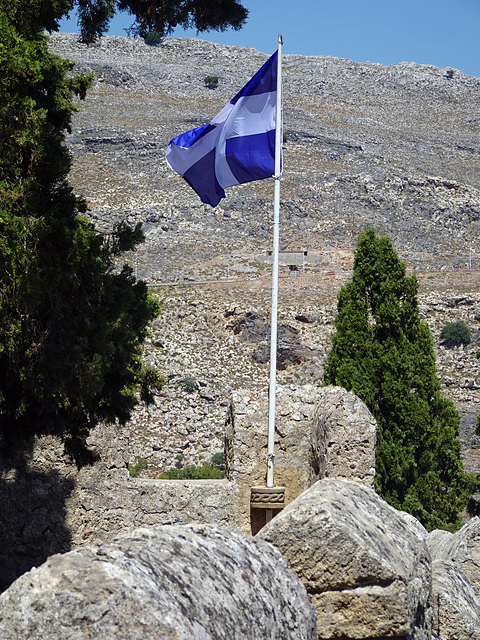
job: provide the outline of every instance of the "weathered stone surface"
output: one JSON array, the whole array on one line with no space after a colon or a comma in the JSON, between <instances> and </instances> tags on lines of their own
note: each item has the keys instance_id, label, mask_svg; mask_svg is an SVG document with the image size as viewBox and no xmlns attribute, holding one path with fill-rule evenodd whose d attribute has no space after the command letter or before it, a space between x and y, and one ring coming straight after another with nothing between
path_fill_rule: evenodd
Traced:
<instances>
[{"instance_id":1,"label":"weathered stone surface","mask_svg":"<svg viewBox=\"0 0 480 640\"><path fill-rule=\"evenodd\" d=\"M384 502L373 490L354 482L343 479L325 479L319 481L301 495L261 530L257 536L274 544L282 552L288 563L305 585L317 612L317 623L319 638L410 638L428 640L431 633L431 616L426 607L431 586L430 558L424 540L426 532Z\"/></svg>"},{"instance_id":2,"label":"weathered stone surface","mask_svg":"<svg viewBox=\"0 0 480 640\"><path fill-rule=\"evenodd\" d=\"M250 487L266 485L268 425L268 394L266 390L254 395L244 389L232 392L232 400L226 425L226 453L225 460L227 477L239 488L237 511L240 517L240 527L246 533L250 533ZM285 500L287 504L317 479L317 470L312 467L312 428L315 411L318 405L319 389L312 385L305 385L301 388L277 386L275 449L275 485L285 486Z\"/></svg>"},{"instance_id":3,"label":"weathered stone surface","mask_svg":"<svg viewBox=\"0 0 480 640\"><path fill-rule=\"evenodd\" d=\"M375 453L377 429L376 421L366 406L358 397L342 388L338 387L326 387L319 390L319 405L315 417L314 430L319 443L323 443L322 452L324 456L324 477L341 477L354 479L359 482L373 488L375 472Z\"/></svg>"},{"instance_id":4,"label":"weathered stone surface","mask_svg":"<svg viewBox=\"0 0 480 640\"><path fill-rule=\"evenodd\" d=\"M464 525L460 530L453 534L445 531L434 531L428 535L426 540L432 559L432 575L433 581L430 602L434 617L433 628L439 638L462 640L480 640L480 518L476 517Z\"/></svg>"},{"instance_id":5,"label":"weathered stone surface","mask_svg":"<svg viewBox=\"0 0 480 640\"><path fill-rule=\"evenodd\" d=\"M456 566L461 569L473 586L480 592L480 517L475 517L470 520L458 531L453 534L445 531L434 531L429 534L427 538L427 544L433 561L438 560L455 563Z\"/></svg>"},{"instance_id":6,"label":"weathered stone surface","mask_svg":"<svg viewBox=\"0 0 480 640\"><path fill-rule=\"evenodd\" d=\"M230 330L243 341L257 345L251 354L254 361L263 364L269 363L270 357L270 344L271 324L264 319L249 311L244 314L235 314L235 309L227 314L231 319L226 326L226 330ZM288 367L298 365L312 355L309 349L303 345L299 337L299 330L295 327L285 324L278 324L277 329L277 349L276 362L277 370L284 370Z\"/></svg>"},{"instance_id":7,"label":"weathered stone surface","mask_svg":"<svg viewBox=\"0 0 480 640\"><path fill-rule=\"evenodd\" d=\"M432 565L432 591L429 602L430 607L433 613L433 629L436 638L443 640L478 640L480 636L480 595L478 591L468 580L465 575L454 563L443 560L433 560Z\"/></svg>"},{"instance_id":8,"label":"weathered stone surface","mask_svg":"<svg viewBox=\"0 0 480 640\"><path fill-rule=\"evenodd\" d=\"M49 558L45 564L21 577L0 598L0 637L4 640L27 638L31 640L83 640L89 638L108 640L143 640L154 637L172 640L244 640L272 639L311 640L316 637L315 614L304 587L275 548L261 540L248 539L234 532L206 526L167 527L140 529L100 547L92 547Z\"/></svg>"},{"instance_id":9,"label":"weathered stone surface","mask_svg":"<svg viewBox=\"0 0 480 640\"><path fill-rule=\"evenodd\" d=\"M96 464L78 470L64 454L61 443L52 438L41 438L22 458L0 461L6 468L0 480L3 489L0 495L0 532L4 545L0 551L0 589L4 589L22 573L42 563L49 555L82 546L107 542L114 536L142 526L169 524L205 523L238 528L248 534L259 529L265 522L265 509L250 507L250 488L265 485L268 424L268 399L266 391L255 396L245 391L235 394L226 428L226 480L173 481L130 477L127 468L129 453L129 428L99 426L92 433L88 444L101 455ZM365 442L369 443L373 460L374 442L371 417L358 399L340 389L320 389L314 385L278 387L275 471L277 483L285 487L285 499L287 504L327 471L331 475L338 472L364 481L363 465ZM342 446L350 452L359 446L358 460L341 469ZM353 422L354 430L341 426L341 419ZM317 421L323 409L327 414L323 420Z\"/></svg>"},{"instance_id":10,"label":"weathered stone surface","mask_svg":"<svg viewBox=\"0 0 480 640\"><path fill-rule=\"evenodd\" d=\"M175 481L135 479L130 477L127 469L128 451L128 429L100 426L92 432L89 443L100 455L100 461L79 470L65 454L61 442L51 437L40 438L28 449L20 452L12 459L0 457L0 564L0 591L6 589L19 575L44 562L48 556L78 547L110 541L114 536L140 527L164 524L183 524L199 522L227 526L236 526L235 514L230 506L236 501L237 488L226 480Z\"/></svg>"},{"instance_id":11,"label":"weathered stone surface","mask_svg":"<svg viewBox=\"0 0 480 640\"><path fill-rule=\"evenodd\" d=\"M376 422L362 401L352 394L338 387L278 385L277 389L274 476L276 485L285 487L285 504L289 503L317 480L324 477L347 477L372 487L375 467ZM268 395L266 391L254 395L245 389L233 392L231 404L226 426L226 475L238 488L240 501L237 508L243 531L250 532L250 520L255 514L250 514L249 489L253 486L265 485L268 426ZM252 532L256 532L259 528L252 522Z\"/></svg>"}]
</instances>

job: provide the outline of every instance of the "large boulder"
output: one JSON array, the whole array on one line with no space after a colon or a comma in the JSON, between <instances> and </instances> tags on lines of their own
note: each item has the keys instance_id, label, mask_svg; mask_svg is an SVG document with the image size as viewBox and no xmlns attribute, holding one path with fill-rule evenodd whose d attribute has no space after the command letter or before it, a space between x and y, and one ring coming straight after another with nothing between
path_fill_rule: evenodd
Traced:
<instances>
[{"instance_id":1,"label":"large boulder","mask_svg":"<svg viewBox=\"0 0 480 640\"><path fill-rule=\"evenodd\" d=\"M454 534L444 531L432 531L427 538L427 543L432 559L432 590L430 602L433 613L433 627L436 637L446 640L480 640L480 517L475 517Z\"/></svg>"},{"instance_id":2,"label":"large boulder","mask_svg":"<svg viewBox=\"0 0 480 640\"><path fill-rule=\"evenodd\" d=\"M290 567L302 580L316 609L318 634L323 639L344 638L411 638L417 640L426 640L431 638L431 614L426 610L431 587L431 567L430 558L424 539L427 532L418 522L391 507L371 489L352 481L338 478L320 480L303 493L261 530L257 536L272 543L282 552Z\"/></svg>"},{"instance_id":3,"label":"large boulder","mask_svg":"<svg viewBox=\"0 0 480 640\"><path fill-rule=\"evenodd\" d=\"M9 640L23 638L31 640L81 640L95 638L106 640L143 640L150 638L193 640L278 638L295 640L316 638L315 614L304 587L275 548L262 540L247 539L237 532L201 525L188 525L140 529L99 547L90 547L51 557L40 567L25 574L0 596L0 639Z\"/></svg>"}]
</instances>

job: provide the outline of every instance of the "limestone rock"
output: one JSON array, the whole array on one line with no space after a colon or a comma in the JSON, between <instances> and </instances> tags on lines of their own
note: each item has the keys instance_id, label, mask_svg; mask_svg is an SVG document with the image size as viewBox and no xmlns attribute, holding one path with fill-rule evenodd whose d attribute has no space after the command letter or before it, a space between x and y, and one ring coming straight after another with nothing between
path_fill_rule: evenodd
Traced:
<instances>
[{"instance_id":1,"label":"limestone rock","mask_svg":"<svg viewBox=\"0 0 480 640\"><path fill-rule=\"evenodd\" d=\"M138 530L100 547L92 547L49 558L45 564L19 578L0 598L0 637L4 640L27 638L31 640L80 640L91 638L106 640L143 640L147 638L159 638L171 640L246 639L312 639L316 637L315 614L304 587L275 548L261 540L246 539L236 532L205 526L192 525Z\"/></svg>"},{"instance_id":2,"label":"limestone rock","mask_svg":"<svg viewBox=\"0 0 480 640\"><path fill-rule=\"evenodd\" d=\"M431 638L431 613L426 609L431 586L430 558L421 530L379 497L374 491L355 482L337 478L320 480L296 499L259 532L257 536L274 544L282 552L288 563L305 585L316 610L319 638L413 638L417 640L426 640Z\"/></svg>"},{"instance_id":3,"label":"limestone rock","mask_svg":"<svg viewBox=\"0 0 480 640\"><path fill-rule=\"evenodd\" d=\"M433 581L430 602L434 617L432 627L439 638L462 640L480 640L480 518L475 517L454 534L444 531L433 531L427 538L427 543L432 559L432 575Z\"/></svg>"},{"instance_id":4,"label":"limestone rock","mask_svg":"<svg viewBox=\"0 0 480 640\"><path fill-rule=\"evenodd\" d=\"M289 503L317 480L324 477L346 477L368 486L373 486L375 467L376 422L362 401L353 394L339 387L320 388L315 385L278 385L276 399L275 464L275 481L278 486L285 486L285 504ZM237 508L243 531L248 532L250 520L253 532L258 531L256 514L250 514L249 487L265 485L268 424L268 396L266 391L255 395L244 389L233 392L226 424L226 476L239 488L240 502Z\"/></svg>"},{"instance_id":5,"label":"limestone rock","mask_svg":"<svg viewBox=\"0 0 480 640\"><path fill-rule=\"evenodd\" d=\"M319 390L319 404L315 418L314 431L319 442L323 444L322 450L324 457L324 477L341 477L353 479L373 489L375 472L375 454L377 427L375 419L364 403L354 394L340 387L325 387Z\"/></svg>"}]
</instances>

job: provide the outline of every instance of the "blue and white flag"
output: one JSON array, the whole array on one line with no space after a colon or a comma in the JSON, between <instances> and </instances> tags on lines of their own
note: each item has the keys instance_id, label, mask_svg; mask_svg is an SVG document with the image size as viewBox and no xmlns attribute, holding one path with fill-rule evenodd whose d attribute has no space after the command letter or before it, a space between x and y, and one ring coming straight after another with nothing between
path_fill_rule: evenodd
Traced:
<instances>
[{"instance_id":1,"label":"blue and white flag","mask_svg":"<svg viewBox=\"0 0 480 640\"><path fill-rule=\"evenodd\" d=\"M184 178L200 197L203 202L215 207L225 195L224 189L231 186L274 176L277 79L277 62L278 52L275 52L261 68L239 92L217 115L209 124L183 133L170 141L166 155L167 164Z\"/></svg>"}]
</instances>

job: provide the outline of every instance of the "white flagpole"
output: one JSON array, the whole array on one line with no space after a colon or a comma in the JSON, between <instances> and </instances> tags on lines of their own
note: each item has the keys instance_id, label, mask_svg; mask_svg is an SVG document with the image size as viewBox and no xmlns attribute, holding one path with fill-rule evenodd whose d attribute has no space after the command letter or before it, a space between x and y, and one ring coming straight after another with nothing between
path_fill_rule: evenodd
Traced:
<instances>
[{"instance_id":1,"label":"white flagpole","mask_svg":"<svg viewBox=\"0 0 480 640\"><path fill-rule=\"evenodd\" d=\"M279 221L280 199L281 157L282 133L282 80L281 76L282 66L282 50L283 38L279 34L278 43L277 91L275 146L275 173L273 243L272 286L271 331L270 360L269 411L268 441L267 454L267 487L274 487L273 469L274 463L275 409L276 403L276 371L277 337L278 295L279 249Z\"/></svg>"}]
</instances>

